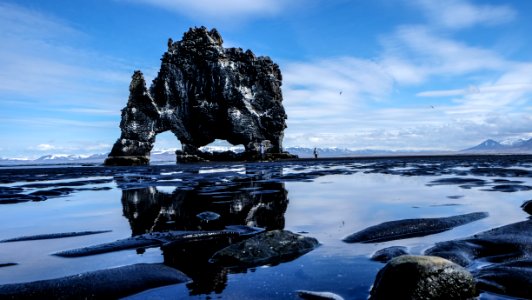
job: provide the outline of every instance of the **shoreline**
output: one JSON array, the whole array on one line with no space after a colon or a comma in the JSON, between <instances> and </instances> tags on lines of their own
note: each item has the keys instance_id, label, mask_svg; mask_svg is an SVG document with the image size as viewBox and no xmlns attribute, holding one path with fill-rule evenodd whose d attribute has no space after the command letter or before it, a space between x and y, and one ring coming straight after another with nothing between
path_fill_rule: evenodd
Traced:
<instances>
[{"instance_id":1,"label":"shoreline","mask_svg":"<svg viewBox=\"0 0 532 300\"><path fill-rule=\"evenodd\" d=\"M418 159L443 159L468 158L472 159L477 158L487 158L491 157L496 158L510 157L523 158L532 158L532 153L514 153L510 154L506 153L479 153L475 154L465 153L459 153L455 154L412 154L382 155L360 156L319 157L318 158L308 157L272 160L256 161L215 161L178 163L173 161L156 161L146 165L130 166L107 166L102 162L76 162L54 163L50 162L44 163L12 164L0 164L0 170L5 169L40 168L62 168L67 167L71 168L75 167L84 168L98 167L111 168L153 167L162 166L206 165L221 164L252 164L257 163L264 164L269 163L292 162L316 162L339 161L357 161L372 160L395 159L413 160Z\"/></svg>"}]
</instances>

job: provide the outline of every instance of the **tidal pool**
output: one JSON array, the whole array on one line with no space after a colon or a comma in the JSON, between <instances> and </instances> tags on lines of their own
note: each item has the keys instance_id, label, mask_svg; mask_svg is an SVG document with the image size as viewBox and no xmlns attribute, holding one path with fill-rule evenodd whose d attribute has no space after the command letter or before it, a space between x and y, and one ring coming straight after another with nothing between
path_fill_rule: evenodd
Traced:
<instances>
[{"instance_id":1,"label":"tidal pool","mask_svg":"<svg viewBox=\"0 0 532 300\"><path fill-rule=\"evenodd\" d=\"M532 198L532 156L444 156L440 157L423 157L305 160L253 163L218 163L132 167L64 166L0 168L0 240L26 236L55 233L111 230L103 233L60 238L0 243L0 273L0 285L50 279L138 263L162 263L182 271L191 278L192 282L161 287L130 295L128 299L207 298L236 299L297 299L296 290L329 291L348 299L366 299L376 274L385 264L369 260L374 251L390 246L405 246L411 254L421 254L436 243L465 237L500 226L526 220L530 216L519 207L522 203ZM74 258L58 257L54 253L113 241L147 233L174 230L204 230L219 229L226 225L248 225L270 230L283 229L318 239L321 245L313 251L288 262L251 268L223 268L207 262L218 246L207 243L188 246L179 251L162 251L160 247L127 250ZM379 223L409 218L434 218L465 214L473 212L487 212L489 217L437 234L378 243L350 244L341 241L348 235ZM512 299L507 295L500 295L483 292L480 299ZM220 218L208 221L197 216L203 212L215 212Z\"/></svg>"}]
</instances>

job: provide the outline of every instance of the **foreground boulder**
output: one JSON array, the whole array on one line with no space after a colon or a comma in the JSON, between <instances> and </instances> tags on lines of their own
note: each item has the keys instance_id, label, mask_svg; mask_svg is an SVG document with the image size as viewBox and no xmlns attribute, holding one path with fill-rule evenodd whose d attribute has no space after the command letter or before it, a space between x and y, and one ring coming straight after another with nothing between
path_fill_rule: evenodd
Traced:
<instances>
[{"instance_id":1,"label":"foreground boulder","mask_svg":"<svg viewBox=\"0 0 532 300\"><path fill-rule=\"evenodd\" d=\"M159 264L138 264L128 266L86 273L55 279L16 284L0 285L0 299L114 299L143 291L149 289L167 285L181 283L189 281L189 278L178 270Z\"/></svg>"},{"instance_id":2,"label":"foreground boulder","mask_svg":"<svg viewBox=\"0 0 532 300\"><path fill-rule=\"evenodd\" d=\"M474 260L479 259L492 263L508 262L532 257L532 219L503 226L479 233L467 238L437 243L435 246L426 250L424 254L442 257L453 261L463 266L468 266L472 264Z\"/></svg>"},{"instance_id":3,"label":"foreground boulder","mask_svg":"<svg viewBox=\"0 0 532 300\"><path fill-rule=\"evenodd\" d=\"M520 260L508 263L496 264L482 268L475 273L478 283L478 288L482 290L494 293L501 294L524 299L532 299L532 262L531 258L526 260Z\"/></svg>"},{"instance_id":4,"label":"foreground boulder","mask_svg":"<svg viewBox=\"0 0 532 300\"><path fill-rule=\"evenodd\" d=\"M0 243L16 242L23 241L46 240L44 239L55 239L73 237L81 236L98 234L111 232L111 230L103 230L101 231L92 231L72 232L56 233L48 234L44 234L29 236L24 236L15 238L0 240Z\"/></svg>"},{"instance_id":5,"label":"foreground boulder","mask_svg":"<svg viewBox=\"0 0 532 300\"><path fill-rule=\"evenodd\" d=\"M276 264L292 260L316 248L320 244L315 238L307 237L283 230L275 230L258 234L246 240L229 246L215 253L210 262L227 266L237 266L250 267L271 264Z\"/></svg>"},{"instance_id":6,"label":"foreground boulder","mask_svg":"<svg viewBox=\"0 0 532 300\"><path fill-rule=\"evenodd\" d=\"M527 200L529 201L525 201L521 206L522 209L529 214L532 215L532 200Z\"/></svg>"},{"instance_id":7,"label":"foreground boulder","mask_svg":"<svg viewBox=\"0 0 532 300\"><path fill-rule=\"evenodd\" d=\"M393 259L382 269L378 273L370 294L370 299L376 300L381 299L464 299L473 299L476 295L475 286L475 282L472 275L464 268L452 262L438 257L426 256L416 256L404 255Z\"/></svg>"},{"instance_id":8,"label":"foreground boulder","mask_svg":"<svg viewBox=\"0 0 532 300\"><path fill-rule=\"evenodd\" d=\"M438 243L433 247L425 251L425 255L433 255L446 258L464 266L475 267L477 261L483 264L491 263L486 267L473 271L479 282L478 286L479 290L523 298L532 299L531 287L532 283L532 219L495 228L466 238Z\"/></svg>"},{"instance_id":9,"label":"foreground boulder","mask_svg":"<svg viewBox=\"0 0 532 300\"><path fill-rule=\"evenodd\" d=\"M290 156L282 151L282 142L287 116L283 107L281 90L282 78L280 69L269 57L255 56L250 50L244 51L239 48L224 48L222 38L216 29L208 30L203 27L191 29L183 35L182 41L168 41L168 51L163 55L160 71L148 90L142 72L135 70L130 86L130 94L127 105L122 111L121 134L104 164L111 165L130 165L147 164L157 134L170 130L182 144L183 150L178 152L178 158L184 161L193 161L204 160L198 148L209 144L218 139L225 140L234 145L243 145L245 149L244 157L248 158L269 155ZM229 159L227 155L219 159ZM210 154L209 159L217 158Z\"/></svg>"},{"instance_id":10,"label":"foreground boulder","mask_svg":"<svg viewBox=\"0 0 532 300\"><path fill-rule=\"evenodd\" d=\"M415 237L419 237L443 232L468 223L485 218L489 215L485 211L466 214L448 217L438 218L405 219L401 220L386 222L373 226L367 228L363 230L350 235L343 239L344 242L351 243L375 243Z\"/></svg>"},{"instance_id":11,"label":"foreground boulder","mask_svg":"<svg viewBox=\"0 0 532 300\"><path fill-rule=\"evenodd\" d=\"M391 246L377 251L372 255L371 260L385 263L396 257L408 254L408 250L406 247L402 246Z\"/></svg>"},{"instance_id":12,"label":"foreground boulder","mask_svg":"<svg viewBox=\"0 0 532 300\"><path fill-rule=\"evenodd\" d=\"M242 225L230 225L221 230L195 231L181 231L153 232L111 242L86 247L67 250L55 253L53 255L64 257L80 257L131 249L143 249L153 247L165 246L168 247L186 243L191 243L205 241L214 241L218 239L232 239L245 238L263 231L264 229Z\"/></svg>"}]
</instances>

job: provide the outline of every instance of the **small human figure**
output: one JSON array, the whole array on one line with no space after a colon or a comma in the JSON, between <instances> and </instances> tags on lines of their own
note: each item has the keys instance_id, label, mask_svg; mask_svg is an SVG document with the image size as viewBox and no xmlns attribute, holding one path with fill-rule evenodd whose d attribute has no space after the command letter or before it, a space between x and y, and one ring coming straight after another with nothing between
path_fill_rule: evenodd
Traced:
<instances>
[{"instance_id":1,"label":"small human figure","mask_svg":"<svg viewBox=\"0 0 532 300\"><path fill-rule=\"evenodd\" d=\"M315 160L316 159L318 158L318 153L317 148L314 148L313 152Z\"/></svg>"},{"instance_id":2,"label":"small human figure","mask_svg":"<svg viewBox=\"0 0 532 300\"><path fill-rule=\"evenodd\" d=\"M264 149L265 151L263 143L261 142L259 147L260 151L260 156L262 161L264 158Z\"/></svg>"}]
</instances>

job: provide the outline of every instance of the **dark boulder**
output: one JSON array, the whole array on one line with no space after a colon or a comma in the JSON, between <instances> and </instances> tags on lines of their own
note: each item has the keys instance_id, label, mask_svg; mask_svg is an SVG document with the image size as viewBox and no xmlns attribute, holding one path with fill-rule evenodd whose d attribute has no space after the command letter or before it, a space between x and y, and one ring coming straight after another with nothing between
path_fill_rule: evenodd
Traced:
<instances>
[{"instance_id":1,"label":"dark boulder","mask_svg":"<svg viewBox=\"0 0 532 300\"><path fill-rule=\"evenodd\" d=\"M426 250L424 254L442 257L453 261L463 266L468 266L472 264L473 260L481 259L488 262L495 263L508 262L532 257L532 219L495 228L466 238L437 243L435 246Z\"/></svg>"},{"instance_id":2,"label":"dark boulder","mask_svg":"<svg viewBox=\"0 0 532 300\"><path fill-rule=\"evenodd\" d=\"M141 249L153 247L165 246L169 247L173 245L206 241L231 238L237 239L240 237L245 238L263 231L263 229L241 225L231 225L222 230L185 231L153 232L102 244L95 245L86 247L67 250L55 253L53 255L64 257L80 257L131 249Z\"/></svg>"},{"instance_id":3,"label":"dark boulder","mask_svg":"<svg viewBox=\"0 0 532 300\"><path fill-rule=\"evenodd\" d=\"M521 206L522 209L529 214L532 215L532 200L527 200L529 201L525 201Z\"/></svg>"},{"instance_id":4,"label":"dark boulder","mask_svg":"<svg viewBox=\"0 0 532 300\"><path fill-rule=\"evenodd\" d=\"M434 255L451 260L461 265L473 268L479 265L490 263L490 265L473 272L479 283L478 286L479 290L516 297L531 299L532 273L532 219L521 222L515 223L492 229L467 238L438 243L433 247L425 251L425 255Z\"/></svg>"},{"instance_id":5,"label":"dark boulder","mask_svg":"<svg viewBox=\"0 0 532 300\"><path fill-rule=\"evenodd\" d=\"M159 264L137 264L121 267L85 273L56 279L46 280L24 283L0 285L0 298L5 299L115 299L140 292L149 289L167 285L181 283L189 281L188 277L178 270Z\"/></svg>"},{"instance_id":6,"label":"dark boulder","mask_svg":"<svg viewBox=\"0 0 532 300\"><path fill-rule=\"evenodd\" d=\"M319 242L315 238L307 237L284 230L275 230L258 234L246 240L229 246L215 253L210 262L226 266L250 267L271 264L276 264L292 260L314 249L319 246Z\"/></svg>"},{"instance_id":7,"label":"dark boulder","mask_svg":"<svg viewBox=\"0 0 532 300\"><path fill-rule=\"evenodd\" d=\"M370 293L370 299L374 300L383 299L410 299L414 300L419 299L474 299L476 295L475 282L472 275L464 268L452 262L438 257L426 256L416 256L404 255L393 259L380 270L377 275L373 286Z\"/></svg>"},{"instance_id":8,"label":"dark boulder","mask_svg":"<svg viewBox=\"0 0 532 300\"><path fill-rule=\"evenodd\" d=\"M497 264L485 267L476 272L477 286L480 290L501 294L524 299L532 299L532 260L528 259L529 260L521 260L507 263Z\"/></svg>"},{"instance_id":9,"label":"dark boulder","mask_svg":"<svg viewBox=\"0 0 532 300\"><path fill-rule=\"evenodd\" d=\"M396 257L408 254L407 248L403 246L391 246L377 251L372 255L371 260L372 260L385 263Z\"/></svg>"},{"instance_id":10,"label":"dark boulder","mask_svg":"<svg viewBox=\"0 0 532 300\"><path fill-rule=\"evenodd\" d=\"M47 239L55 239L73 237L81 236L98 234L111 232L111 230L105 230L101 231L92 231L72 232L58 233L44 234L29 236L24 236L15 238L0 240L0 243L14 242L25 241L44 240Z\"/></svg>"},{"instance_id":11,"label":"dark boulder","mask_svg":"<svg viewBox=\"0 0 532 300\"><path fill-rule=\"evenodd\" d=\"M438 218L405 219L401 220L386 222L373 226L347 236L343 241L349 243L370 243L383 242L401 239L424 236L443 232L468 223L485 218L489 215L485 212L476 212L467 214L448 217Z\"/></svg>"},{"instance_id":12,"label":"dark boulder","mask_svg":"<svg viewBox=\"0 0 532 300\"><path fill-rule=\"evenodd\" d=\"M191 29L183 35L183 40L169 43L168 50L163 56L160 70L149 89L140 70L134 72L130 86L130 95L126 107L122 110L121 135L114 145L105 163L109 165L130 165L147 164L157 134L170 130L181 142L183 149L178 154L178 158L187 161L199 161L217 158L203 153L197 149L218 139L225 140L234 145L243 145L246 149L242 157L259 160L261 151L265 155L287 157L291 156L282 152L282 142L287 116L283 107L281 90L282 78L280 69L269 57L255 56L250 50L244 51L239 48L224 48L222 38L216 29L208 30L204 27Z\"/></svg>"}]
</instances>

